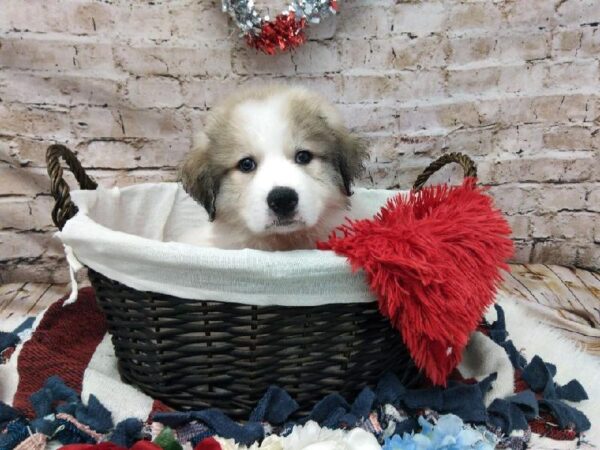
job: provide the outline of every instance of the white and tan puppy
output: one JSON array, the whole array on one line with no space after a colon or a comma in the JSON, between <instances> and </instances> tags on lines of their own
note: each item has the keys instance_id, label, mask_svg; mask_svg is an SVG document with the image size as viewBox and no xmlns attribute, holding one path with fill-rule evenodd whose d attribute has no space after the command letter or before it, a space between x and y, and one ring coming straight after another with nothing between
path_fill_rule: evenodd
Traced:
<instances>
[{"instance_id":1,"label":"white and tan puppy","mask_svg":"<svg viewBox=\"0 0 600 450\"><path fill-rule=\"evenodd\" d=\"M227 99L211 113L204 131L198 135L194 148L181 167L181 179L184 189L207 210L211 223L209 228L190 229L180 240L187 243L233 249L248 248L267 250L284 250L314 248L316 240L326 238L333 228L342 222L349 206L352 181L361 172L366 152L364 142L349 132L335 109L320 96L304 88L279 85L243 90Z\"/></svg>"}]
</instances>

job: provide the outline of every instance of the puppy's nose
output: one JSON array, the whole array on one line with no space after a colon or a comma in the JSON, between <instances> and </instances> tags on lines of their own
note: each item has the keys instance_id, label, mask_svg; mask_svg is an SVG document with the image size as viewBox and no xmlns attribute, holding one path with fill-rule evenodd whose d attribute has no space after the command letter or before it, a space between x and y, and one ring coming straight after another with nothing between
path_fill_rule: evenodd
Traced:
<instances>
[{"instance_id":1,"label":"puppy's nose","mask_svg":"<svg viewBox=\"0 0 600 450\"><path fill-rule=\"evenodd\" d=\"M294 211L298 203L298 195L296 191L287 187L274 187L267 196L267 202L270 209L278 216L288 216Z\"/></svg>"}]
</instances>

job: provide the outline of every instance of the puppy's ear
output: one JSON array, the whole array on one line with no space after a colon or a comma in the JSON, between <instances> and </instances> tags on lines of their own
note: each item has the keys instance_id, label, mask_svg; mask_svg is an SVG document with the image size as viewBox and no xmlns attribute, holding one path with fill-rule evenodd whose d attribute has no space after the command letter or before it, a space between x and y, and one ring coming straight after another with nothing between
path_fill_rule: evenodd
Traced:
<instances>
[{"instance_id":1,"label":"puppy's ear","mask_svg":"<svg viewBox=\"0 0 600 450\"><path fill-rule=\"evenodd\" d=\"M336 141L335 163L341 176L344 190L347 196L352 195L351 186L353 182L364 170L364 161L368 155L367 144L365 140L351 133L344 129L339 129L335 131Z\"/></svg>"},{"instance_id":2,"label":"puppy's ear","mask_svg":"<svg viewBox=\"0 0 600 450\"><path fill-rule=\"evenodd\" d=\"M216 199L219 187L219 177L209 158L208 150L209 146L209 140L205 133L200 133L195 140L194 147L183 163L180 170L180 179L185 191L205 208L209 216L210 221L215 220L216 210Z\"/></svg>"}]
</instances>

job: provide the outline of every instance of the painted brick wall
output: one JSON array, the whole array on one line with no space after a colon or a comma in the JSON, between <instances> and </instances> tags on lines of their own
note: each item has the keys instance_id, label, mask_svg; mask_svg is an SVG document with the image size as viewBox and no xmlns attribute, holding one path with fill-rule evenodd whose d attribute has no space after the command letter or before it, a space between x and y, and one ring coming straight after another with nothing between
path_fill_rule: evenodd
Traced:
<instances>
[{"instance_id":1,"label":"painted brick wall","mask_svg":"<svg viewBox=\"0 0 600 450\"><path fill-rule=\"evenodd\" d=\"M477 160L482 183L486 183L513 225L519 260L600 267L600 3L596 0L469 0L459 1L347 0L339 16L311 30L309 42L297 52L276 57L261 56L243 47L217 2L208 0L0 0L0 280L66 281L67 274L59 246L52 242L51 202L44 164L44 149L52 142L66 143L76 150L88 171L105 187L173 178L175 167L189 148L192 131L201 127L209 107L237 85L273 79L292 79L324 93L339 106L352 127L372 141L372 154L363 185L408 187L422 167L444 152L465 151Z\"/></svg>"}]
</instances>

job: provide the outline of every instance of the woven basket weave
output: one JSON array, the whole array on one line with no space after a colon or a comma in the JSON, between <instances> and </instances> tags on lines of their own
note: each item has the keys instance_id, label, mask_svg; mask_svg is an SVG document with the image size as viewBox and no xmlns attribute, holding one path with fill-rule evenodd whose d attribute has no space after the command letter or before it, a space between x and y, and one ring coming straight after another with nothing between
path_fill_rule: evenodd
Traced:
<instances>
[{"instance_id":1,"label":"woven basket weave","mask_svg":"<svg viewBox=\"0 0 600 450\"><path fill-rule=\"evenodd\" d=\"M407 387L415 385L421 377L398 333L378 311L376 303L353 303L304 307L260 306L212 301L208 299L187 299L133 289L90 269L89 274L100 307L105 314L117 357L119 371L124 380L133 384L152 397L178 409L218 408L233 418L245 419L270 384L275 384L287 390L300 404L300 412L309 410L322 396L334 392L353 397L362 387L374 385L384 372L393 371ZM75 155L63 145L52 145L47 150L47 162L52 194L56 201L51 215L59 230L78 210L71 200L69 187L64 179L60 159L64 159L82 189L94 189L98 186L85 172ZM463 168L466 176L476 176L472 160L462 154L452 153L443 156L430 165L417 179L413 189L420 189L432 173L450 162L458 162Z\"/></svg>"}]
</instances>

